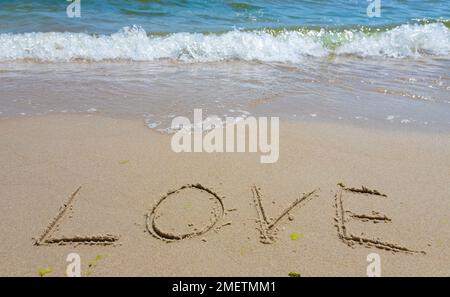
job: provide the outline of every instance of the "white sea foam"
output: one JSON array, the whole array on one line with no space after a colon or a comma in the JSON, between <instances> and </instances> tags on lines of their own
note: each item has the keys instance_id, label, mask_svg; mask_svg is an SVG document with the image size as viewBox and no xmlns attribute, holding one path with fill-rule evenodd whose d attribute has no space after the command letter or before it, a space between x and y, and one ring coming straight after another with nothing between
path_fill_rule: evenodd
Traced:
<instances>
[{"instance_id":1,"label":"white sea foam","mask_svg":"<svg viewBox=\"0 0 450 297\"><path fill-rule=\"evenodd\" d=\"M442 56L450 54L450 30L441 23L433 23L435 24L420 25L416 24L412 25L403 25L395 28L389 31L369 35L359 32L357 32L350 42L344 44L336 50L336 54L351 54L364 57L383 56L396 58L409 57L416 57L426 55L435 55Z\"/></svg>"},{"instance_id":2,"label":"white sea foam","mask_svg":"<svg viewBox=\"0 0 450 297\"><path fill-rule=\"evenodd\" d=\"M0 60L9 60L30 59L42 61L69 61L78 59L95 61L108 60L122 60L151 61L159 59L171 59L196 62L229 60L230 59L270 61L297 62L305 55L320 56L326 55L327 51L318 42L305 38L297 32L290 32L276 36L263 32L249 32L233 31L222 34L176 33L163 37L148 37L145 31L136 27L123 29L117 33L107 36L94 36L82 33L40 33L0 34Z\"/></svg>"},{"instance_id":3,"label":"white sea foam","mask_svg":"<svg viewBox=\"0 0 450 297\"><path fill-rule=\"evenodd\" d=\"M138 27L124 28L118 32L110 35L91 35L83 33L62 33L52 32L44 33L0 34L0 61L10 61L27 59L52 62L82 60L92 61L113 60L151 61L163 59L191 62L200 62L230 60L291 62L296 63L309 56L322 57L332 54L371 57L381 56L398 58L428 55L450 55L450 30L441 23L421 25L402 25L387 31L372 33L348 30L341 31L311 30L286 31L273 34L263 31L232 31L220 34L176 33L165 36L148 36L144 30Z\"/></svg>"}]
</instances>

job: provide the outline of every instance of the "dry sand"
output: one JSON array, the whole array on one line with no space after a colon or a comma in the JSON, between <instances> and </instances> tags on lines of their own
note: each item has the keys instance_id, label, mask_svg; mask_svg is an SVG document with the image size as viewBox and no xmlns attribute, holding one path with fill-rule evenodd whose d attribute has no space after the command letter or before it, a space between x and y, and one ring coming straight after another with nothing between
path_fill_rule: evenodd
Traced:
<instances>
[{"instance_id":1,"label":"dry sand","mask_svg":"<svg viewBox=\"0 0 450 297\"><path fill-rule=\"evenodd\" d=\"M325 124L299 123L281 123L279 162L272 164L259 164L259 154L239 153L173 153L170 148L170 137L148 130L140 120L111 118L91 115L57 115L53 116L1 120L0 125L0 212L2 220L0 248L0 275L17 275L36 276L41 268L52 267L48 277L65 275L67 253L76 252L81 256L83 273L92 276L144 275L149 276L286 276L292 271L304 276L366 276L367 254L375 252L381 256L382 275L450 275L450 138L446 135L391 132ZM363 186L376 190L387 197L341 189L338 183L357 189ZM290 205L295 205L276 224L272 224ZM268 219L257 220L261 213L260 202ZM184 234L194 234L189 238L178 239ZM304 194L317 190L312 196Z\"/></svg>"}]
</instances>

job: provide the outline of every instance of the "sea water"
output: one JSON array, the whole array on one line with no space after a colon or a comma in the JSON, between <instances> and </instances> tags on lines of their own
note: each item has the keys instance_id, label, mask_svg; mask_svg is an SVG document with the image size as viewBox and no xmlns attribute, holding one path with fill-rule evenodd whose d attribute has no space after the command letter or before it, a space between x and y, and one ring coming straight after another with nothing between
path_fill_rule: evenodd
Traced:
<instances>
[{"instance_id":1,"label":"sea water","mask_svg":"<svg viewBox=\"0 0 450 297\"><path fill-rule=\"evenodd\" d=\"M364 126L371 125L389 128L408 127L425 130L450 131L450 0L406 1L380 0L379 17L368 15L368 8L374 1L351 0L329 1L174 1L153 0L127 1L22 1L0 0L0 118L64 112L84 112L142 116L151 128L167 132L172 118L179 115L190 116L195 108L202 108L205 115L231 116L264 115L311 121L339 121ZM78 2L79 17L68 14L67 7L73 3Z\"/></svg>"}]
</instances>

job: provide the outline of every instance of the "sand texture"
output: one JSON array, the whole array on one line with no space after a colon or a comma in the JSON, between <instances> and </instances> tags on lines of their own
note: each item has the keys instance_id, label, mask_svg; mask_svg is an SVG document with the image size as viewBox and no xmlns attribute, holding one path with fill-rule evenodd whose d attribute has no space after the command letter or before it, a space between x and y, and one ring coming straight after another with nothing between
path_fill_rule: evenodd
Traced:
<instances>
[{"instance_id":1,"label":"sand texture","mask_svg":"<svg viewBox=\"0 0 450 297\"><path fill-rule=\"evenodd\" d=\"M49 268L46 276L64 276L67 264L65 256L74 251L81 256L83 276L286 276L290 273L298 273L304 276L366 276L367 254L374 252L381 256L382 275L431 276L450 276L450 139L448 135L364 129L330 124L296 123L282 122L280 127L280 156L277 163L261 164L257 153L174 153L170 147L170 136L157 133L145 127L140 120L103 117L95 115L66 115L0 120L0 214L2 219L0 249L0 276L38 276L40 270Z\"/></svg>"}]
</instances>

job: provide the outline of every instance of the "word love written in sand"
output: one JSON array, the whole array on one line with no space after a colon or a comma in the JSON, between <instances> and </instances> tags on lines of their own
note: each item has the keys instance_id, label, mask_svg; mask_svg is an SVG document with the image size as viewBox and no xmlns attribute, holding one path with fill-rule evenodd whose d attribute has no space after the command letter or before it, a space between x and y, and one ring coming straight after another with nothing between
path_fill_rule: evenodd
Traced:
<instances>
[{"instance_id":1,"label":"word love written in sand","mask_svg":"<svg viewBox=\"0 0 450 297\"><path fill-rule=\"evenodd\" d=\"M226 210L222 198L216 192L199 184L187 184L162 196L146 216L146 229L154 237L162 241L171 242L202 236L211 230L218 231L223 227L231 224L231 222L223 223L223 219L228 212L236 209ZM346 226L349 220L357 220L372 223L388 223L392 220L386 216L374 211L370 214L356 214L344 208L344 197L346 193L361 195L376 198L388 198L385 194L365 188L349 188L340 183L336 192L334 205L336 213L335 221L339 239L349 246L361 245L395 252L414 253L426 253L422 251L417 251L395 244L380 240L352 234ZM302 194L276 218L269 220L264 209L261 188L252 186L253 201L258 216L257 221L260 234L260 242L268 244L275 242L279 226L287 219L292 220L293 218L291 214L294 210L300 208L314 198L318 197L317 190ZM57 228L68 210L72 211L73 202L81 187L79 187L70 197L43 233L35 242L35 245L68 244L108 245L117 243L119 235L104 234L88 236L63 237L52 237L53 230ZM192 223L185 223L186 213L191 214L192 217L187 219ZM190 208L196 211L184 211Z\"/></svg>"}]
</instances>

